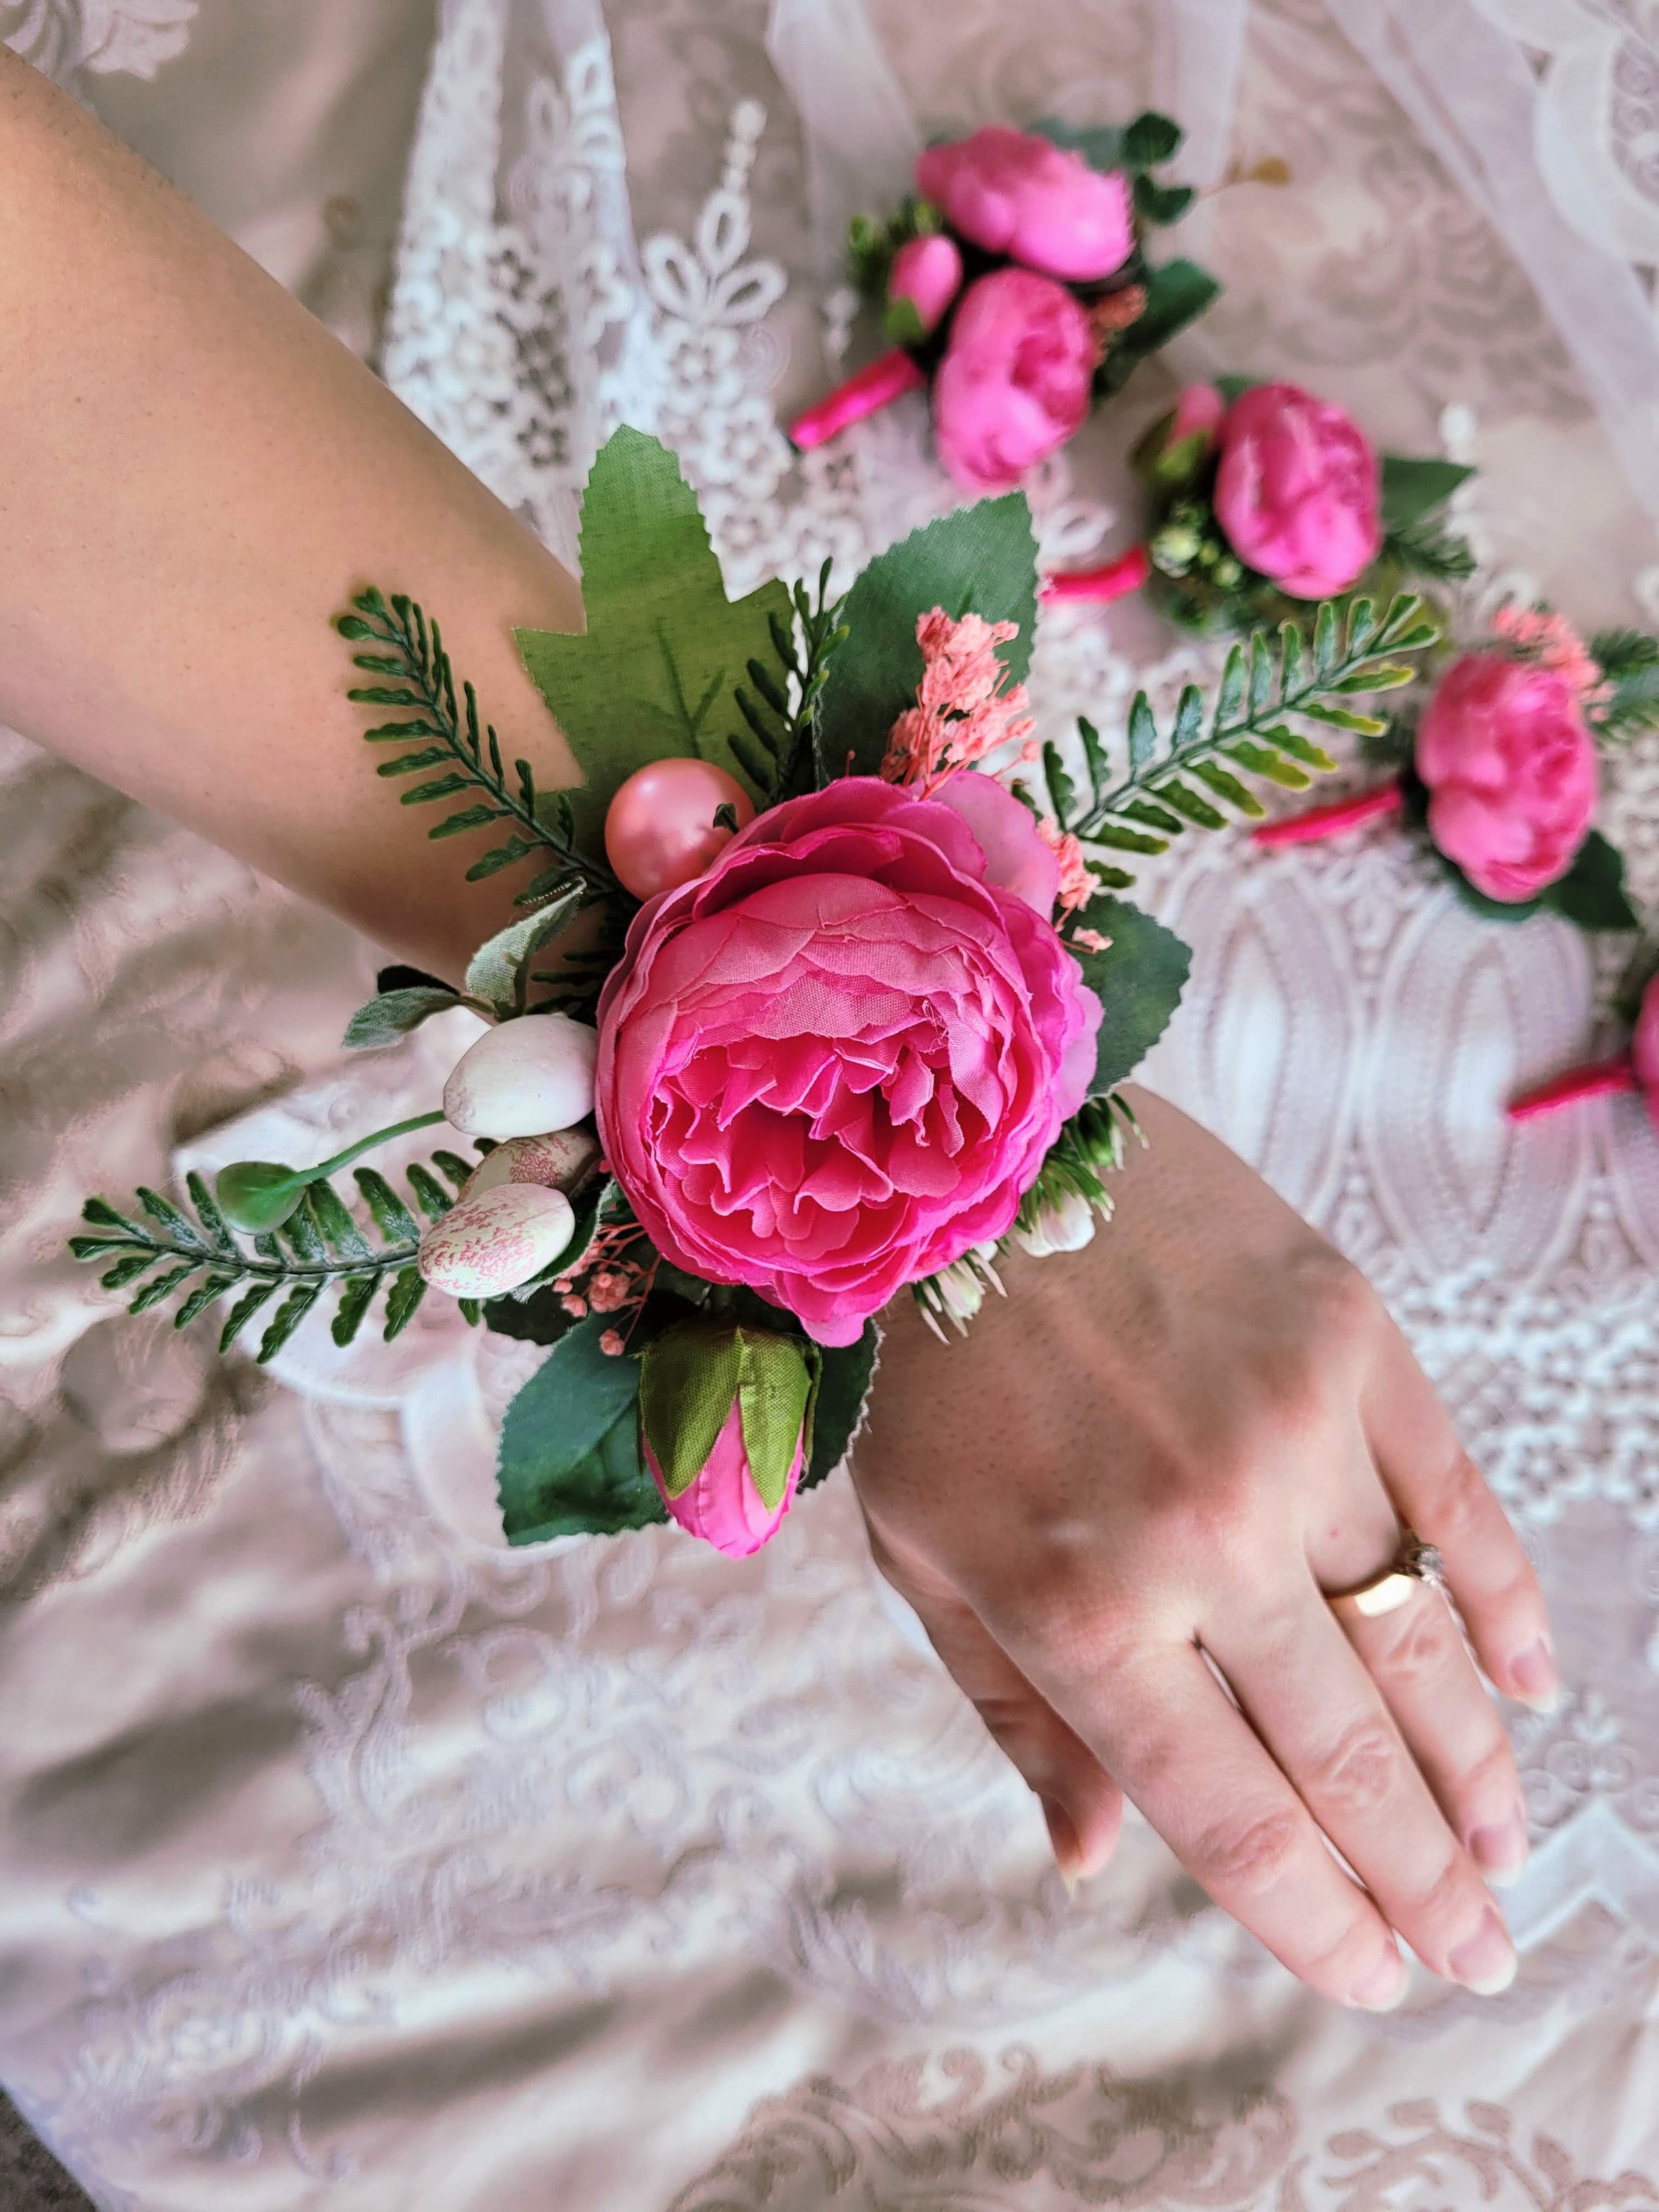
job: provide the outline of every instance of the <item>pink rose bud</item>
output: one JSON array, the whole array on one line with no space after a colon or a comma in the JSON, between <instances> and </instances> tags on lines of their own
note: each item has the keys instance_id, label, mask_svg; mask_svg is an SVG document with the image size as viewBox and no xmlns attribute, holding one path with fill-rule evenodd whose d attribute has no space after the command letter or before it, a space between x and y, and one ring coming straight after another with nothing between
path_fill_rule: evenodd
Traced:
<instances>
[{"instance_id":1,"label":"pink rose bud","mask_svg":"<svg viewBox=\"0 0 1659 2212\"><path fill-rule=\"evenodd\" d=\"M1431 793L1427 825L1435 845L1487 896L1510 903L1530 899L1568 872L1591 825L1597 802L1599 779L1596 750L1573 690L1561 674L1492 651L1464 655L1443 677L1419 719L1414 765Z\"/></svg>"},{"instance_id":2,"label":"pink rose bud","mask_svg":"<svg viewBox=\"0 0 1659 2212\"><path fill-rule=\"evenodd\" d=\"M1102 279L1121 267L1133 248L1134 234L1128 183L1120 172L1096 173L1076 151L1059 148L1045 138L1000 125L988 125L962 141L930 148L917 159L917 189L941 209L952 228L975 244L1051 276L1079 283Z\"/></svg>"},{"instance_id":3,"label":"pink rose bud","mask_svg":"<svg viewBox=\"0 0 1659 2212\"><path fill-rule=\"evenodd\" d=\"M818 1371L817 1349L780 1334L694 1322L674 1327L646 1349L639 1385L642 1452L671 1516L685 1529L734 1558L754 1553L772 1536L792 1504L806 1461Z\"/></svg>"},{"instance_id":4,"label":"pink rose bud","mask_svg":"<svg viewBox=\"0 0 1659 2212\"><path fill-rule=\"evenodd\" d=\"M940 459L953 478L966 489L987 495L1015 487L1030 469L1074 434L1089 414L1097 349L1085 313L1069 292L1049 278L1011 267L980 277L964 292L952 322L947 351L933 380L932 400L935 440Z\"/></svg>"},{"instance_id":5,"label":"pink rose bud","mask_svg":"<svg viewBox=\"0 0 1659 2212\"><path fill-rule=\"evenodd\" d=\"M423 1232L417 1261L422 1276L434 1287L459 1297L488 1298L519 1287L561 1255L569 1243L574 1228L574 1209L564 1194L532 1184L507 1184L462 1200Z\"/></svg>"},{"instance_id":6,"label":"pink rose bud","mask_svg":"<svg viewBox=\"0 0 1659 2212\"><path fill-rule=\"evenodd\" d=\"M1216 514L1227 539L1238 557L1294 598L1318 600L1347 591L1377 556L1382 544L1379 463L1371 447L1348 415L1289 384L1270 384L1243 392L1226 411L1219 429L1221 453L1214 495Z\"/></svg>"},{"instance_id":7,"label":"pink rose bud","mask_svg":"<svg viewBox=\"0 0 1659 2212\"><path fill-rule=\"evenodd\" d=\"M939 325L961 287L963 271L961 252L951 237L937 233L908 240L894 255L888 282L887 333L899 343L915 343L931 334Z\"/></svg>"},{"instance_id":8,"label":"pink rose bud","mask_svg":"<svg viewBox=\"0 0 1659 2212\"><path fill-rule=\"evenodd\" d=\"M1212 384L1195 384L1184 387L1169 419L1164 442L1166 450L1184 445L1190 439L1202 439L1206 452L1212 442L1227 410L1222 393Z\"/></svg>"}]
</instances>

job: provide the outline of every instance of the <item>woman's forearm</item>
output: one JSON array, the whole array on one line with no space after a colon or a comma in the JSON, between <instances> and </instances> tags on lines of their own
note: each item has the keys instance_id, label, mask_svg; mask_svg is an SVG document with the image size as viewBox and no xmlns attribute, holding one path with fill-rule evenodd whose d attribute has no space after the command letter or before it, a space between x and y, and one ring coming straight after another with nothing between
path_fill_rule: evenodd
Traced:
<instances>
[{"instance_id":1,"label":"woman's forearm","mask_svg":"<svg viewBox=\"0 0 1659 2212\"><path fill-rule=\"evenodd\" d=\"M421 812L402 812L362 737L365 710L345 701L349 653L328 621L366 581L410 592L441 615L458 672L471 676L507 757L528 756L546 785L573 778L570 757L520 663L512 626L580 627L576 584L536 539L359 362L178 194L35 71L0 51L0 719L338 912L385 945L450 975L509 909L518 872L468 885L459 846L428 843Z\"/></svg>"}]
</instances>

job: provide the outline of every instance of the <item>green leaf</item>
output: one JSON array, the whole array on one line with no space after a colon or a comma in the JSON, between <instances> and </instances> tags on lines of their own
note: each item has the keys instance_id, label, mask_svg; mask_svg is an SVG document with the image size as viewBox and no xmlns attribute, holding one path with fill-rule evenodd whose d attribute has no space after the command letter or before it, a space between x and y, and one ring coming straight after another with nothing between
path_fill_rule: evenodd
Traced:
<instances>
[{"instance_id":1,"label":"green leaf","mask_svg":"<svg viewBox=\"0 0 1659 2212\"><path fill-rule=\"evenodd\" d=\"M1191 186L1160 185L1145 174L1135 177L1133 190L1134 212L1142 223L1151 225L1171 225L1186 214L1196 197Z\"/></svg>"},{"instance_id":2,"label":"green leaf","mask_svg":"<svg viewBox=\"0 0 1659 2212\"><path fill-rule=\"evenodd\" d=\"M1224 800L1249 817L1258 818L1264 817L1267 810L1255 794L1213 760L1190 763L1189 772Z\"/></svg>"},{"instance_id":3,"label":"green leaf","mask_svg":"<svg viewBox=\"0 0 1659 2212\"><path fill-rule=\"evenodd\" d=\"M847 1455L865 1410L872 1379L879 1340L875 1322L867 1321L858 1341L846 1347L820 1347L820 1377L811 1411L812 1432L808 1465L798 1486L802 1492L817 1486L836 1471Z\"/></svg>"},{"instance_id":4,"label":"green leaf","mask_svg":"<svg viewBox=\"0 0 1659 2212\"><path fill-rule=\"evenodd\" d=\"M353 1170L355 1180L377 1229L389 1242L400 1243L417 1242L420 1232L417 1224L398 1195L377 1170L360 1166Z\"/></svg>"},{"instance_id":5,"label":"green leaf","mask_svg":"<svg viewBox=\"0 0 1659 2212\"><path fill-rule=\"evenodd\" d=\"M191 1201L213 1245L220 1254L240 1259L240 1252L203 1176L195 1170L186 1175L186 1188Z\"/></svg>"},{"instance_id":6,"label":"green leaf","mask_svg":"<svg viewBox=\"0 0 1659 2212\"><path fill-rule=\"evenodd\" d=\"M1367 737L1380 736L1387 726L1387 718L1360 714L1353 710L1333 706L1322 701L1306 699L1298 702L1295 711L1326 724Z\"/></svg>"},{"instance_id":7,"label":"green leaf","mask_svg":"<svg viewBox=\"0 0 1659 2212\"><path fill-rule=\"evenodd\" d=\"M822 755L837 775L850 753L854 774L877 774L893 722L914 701L923 668L916 633L918 619L937 605L956 618L971 609L988 620L1016 623L1018 634L1000 652L1011 683L1023 681L1029 669L1036 610L1036 549L1025 497L1017 492L960 509L912 533L869 564L855 581L842 612L849 634L831 659L819 708Z\"/></svg>"},{"instance_id":8,"label":"green leaf","mask_svg":"<svg viewBox=\"0 0 1659 2212\"><path fill-rule=\"evenodd\" d=\"M227 1352L246 1324L270 1299L275 1296L279 1286L276 1281L268 1280L253 1284L231 1309L222 1328L217 1348L221 1355Z\"/></svg>"},{"instance_id":9,"label":"green leaf","mask_svg":"<svg viewBox=\"0 0 1659 2212\"><path fill-rule=\"evenodd\" d=\"M200 1260L188 1260L183 1264L154 1277L143 1286L130 1304L128 1310L134 1314L142 1312L158 1303L196 1272L203 1263Z\"/></svg>"},{"instance_id":10,"label":"green leaf","mask_svg":"<svg viewBox=\"0 0 1659 2212\"><path fill-rule=\"evenodd\" d=\"M1624 863L1622 856L1600 832L1590 831L1567 873L1541 893L1541 904L1589 933L1632 931L1640 927L1640 919L1624 889Z\"/></svg>"},{"instance_id":11,"label":"green leaf","mask_svg":"<svg viewBox=\"0 0 1659 2212\"><path fill-rule=\"evenodd\" d=\"M1086 952L1071 945L1085 981L1103 1003L1103 1019L1097 1043L1097 1065L1090 1095L1099 1097L1129 1078L1163 1033L1179 1003L1190 969L1191 954L1182 941L1139 908L1115 897L1101 896L1090 901L1075 917L1077 924L1112 940L1103 951Z\"/></svg>"},{"instance_id":12,"label":"green leaf","mask_svg":"<svg viewBox=\"0 0 1659 2212\"><path fill-rule=\"evenodd\" d=\"M331 1334L335 1344L343 1346L353 1341L378 1288L380 1276L372 1273L349 1278L345 1283L331 1326Z\"/></svg>"},{"instance_id":13,"label":"green leaf","mask_svg":"<svg viewBox=\"0 0 1659 2212\"><path fill-rule=\"evenodd\" d=\"M1120 157L1124 166L1134 170L1156 166L1170 160L1181 147L1184 135L1179 125L1169 117L1152 109L1138 114L1122 132Z\"/></svg>"},{"instance_id":14,"label":"green leaf","mask_svg":"<svg viewBox=\"0 0 1659 2212\"><path fill-rule=\"evenodd\" d=\"M640 1361L626 1354L611 1358L599 1350L599 1340L607 1324L604 1316L592 1316L568 1331L507 1408L498 1458L498 1493L508 1542L521 1544L574 1533L614 1533L666 1520L665 1507L640 1451L638 1411Z\"/></svg>"},{"instance_id":15,"label":"green leaf","mask_svg":"<svg viewBox=\"0 0 1659 2212\"><path fill-rule=\"evenodd\" d=\"M1043 771L1052 810L1062 830L1067 828L1076 811L1075 790L1057 747L1051 741L1044 744L1042 757Z\"/></svg>"},{"instance_id":16,"label":"green leaf","mask_svg":"<svg viewBox=\"0 0 1659 2212\"><path fill-rule=\"evenodd\" d=\"M1310 768L1322 773L1334 772L1338 763L1330 755L1308 738L1283 724L1270 726L1260 732L1262 740ZM1250 762L1243 761L1237 747L1231 744L1227 749L1233 757L1241 759L1241 764L1250 766Z\"/></svg>"},{"instance_id":17,"label":"green leaf","mask_svg":"<svg viewBox=\"0 0 1659 2212\"><path fill-rule=\"evenodd\" d=\"M1097 845L1117 850L1151 855L1161 854L1169 850L1167 840L1162 836L1146 835L1123 828L1114 823L1105 822L1097 824L1087 833L1086 841L1091 846Z\"/></svg>"},{"instance_id":18,"label":"green leaf","mask_svg":"<svg viewBox=\"0 0 1659 2212\"><path fill-rule=\"evenodd\" d=\"M138 1186L135 1192L143 1212L180 1243L189 1248L205 1250L206 1247L200 1231L178 1208L155 1191L146 1187Z\"/></svg>"},{"instance_id":19,"label":"green leaf","mask_svg":"<svg viewBox=\"0 0 1659 2212\"><path fill-rule=\"evenodd\" d=\"M236 1286L239 1277L210 1273L181 1304L173 1318L174 1329L182 1329L227 1291Z\"/></svg>"},{"instance_id":20,"label":"green leaf","mask_svg":"<svg viewBox=\"0 0 1659 2212\"><path fill-rule=\"evenodd\" d=\"M355 1012L344 1032L342 1044L349 1048L374 1048L390 1044L434 1014L459 1004L457 994L445 987L421 986L381 993Z\"/></svg>"},{"instance_id":21,"label":"green leaf","mask_svg":"<svg viewBox=\"0 0 1659 2212\"><path fill-rule=\"evenodd\" d=\"M422 1301L427 1287L416 1265L410 1265L398 1271L388 1294L382 1340L389 1342L394 1340L409 1323Z\"/></svg>"},{"instance_id":22,"label":"green leaf","mask_svg":"<svg viewBox=\"0 0 1659 2212\"><path fill-rule=\"evenodd\" d=\"M1158 733L1156 722L1145 691L1137 691L1132 702L1127 722L1127 742L1131 772L1137 773L1152 759L1158 749Z\"/></svg>"},{"instance_id":23,"label":"green leaf","mask_svg":"<svg viewBox=\"0 0 1659 2212\"><path fill-rule=\"evenodd\" d=\"M1141 316L1131 328L1133 355L1138 358L1164 347L1171 338L1207 309L1222 291L1218 282L1193 261L1181 257L1147 272L1146 282L1146 306Z\"/></svg>"},{"instance_id":24,"label":"green leaf","mask_svg":"<svg viewBox=\"0 0 1659 2212\"><path fill-rule=\"evenodd\" d=\"M264 1364L283 1348L321 1294L321 1283L303 1283L293 1288L266 1328L257 1356L258 1362Z\"/></svg>"},{"instance_id":25,"label":"green leaf","mask_svg":"<svg viewBox=\"0 0 1659 2212\"><path fill-rule=\"evenodd\" d=\"M154 1264L161 1255L152 1249L132 1254L115 1263L100 1277L100 1286L108 1289L120 1289Z\"/></svg>"},{"instance_id":26,"label":"green leaf","mask_svg":"<svg viewBox=\"0 0 1659 2212\"><path fill-rule=\"evenodd\" d=\"M1475 471L1471 468L1440 459L1388 455L1382 458L1381 517L1387 531L1404 528L1446 501Z\"/></svg>"},{"instance_id":27,"label":"green leaf","mask_svg":"<svg viewBox=\"0 0 1659 2212\"><path fill-rule=\"evenodd\" d=\"M422 1212L429 1222L440 1221L454 1204L448 1193L422 1164L417 1162L410 1164L406 1170L406 1176Z\"/></svg>"},{"instance_id":28,"label":"green leaf","mask_svg":"<svg viewBox=\"0 0 1659 2212\"><path fill-rule=\"evenodd\" d=\"M465 980L466 993L490 1003L503 1018L523 1011L527 1000L530 964L535 953L549 940L566 929L581 908L584 895L579 884L501 931L480 947L469 962Z\"/></svg>"},{"instance_id":29,"label":"green leaf","mask_svg":"<svg viewBox=\"0 0 1659 2212\"><path fill-rule=\"evenodd\" d=\"M1106 754L1096 726L1087 718L1079 715L1078 726L1093 798L1097 800L1104 787L1107 771Z\"/></svg>"},{"instance_id":30,"label":"green leaf","mask_svg":"<svg viewBox=\"0 0 1659 2212\"><path fill-rule=\"evenodd\" d=\"M769 1511L781 1505L802 1438L819 1369L818 1346L779 1333L741 1329L738 1332L740 1361L738 1401L744 1447L757 1491Z\"/></svg>"},{"instance_id":31,"label":"green leaf","mask_svg":"<svg viewBox=\"0 0 1659 2212\"><path fill-rule=\"evenodd\" d=\"M317 1231L334 1256L343 1260L371 1260L373 1250L345 1206L325 1178L309 1185L305 1208Z\"/></svg>"},{"instance_id":32,"label":"green leaf","mask_svg":"<svg viewBox=\"0 0 1659 2212\"><path fill-rule=\"evenodd\" d=\"M1225 826L1224 817L1206 800L1179 780L1171 780L1149 787L1152 797L1171 807L1198 826L1216 830Z\"/></svg>"},{"instance_id":33,"label":"green leaf","mask_svg":"<svg viewBox=\"0 0 1659 2212\"><path fill-rule=\"evenodd\" d=\"M586 781L570 794L579 833L597 847L608 801L626 777L649 762L668 757L723 758L726 704L750 659L769 650L769 619L789 617L787 590L774 580L738 602L729 602L703 520L673 456L656 440L625 425L616 431L595 459L583 498L581 567L586 628L580 636L523 628L515 633L526 665L576 756Z\"/></svg>"}]
</instances>

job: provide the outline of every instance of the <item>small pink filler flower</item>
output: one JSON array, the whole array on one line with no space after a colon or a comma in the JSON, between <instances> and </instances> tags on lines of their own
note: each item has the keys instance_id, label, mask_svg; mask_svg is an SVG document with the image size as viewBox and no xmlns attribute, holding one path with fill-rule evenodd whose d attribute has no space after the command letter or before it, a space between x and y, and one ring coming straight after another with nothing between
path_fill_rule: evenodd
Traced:
<instances>
[{"instance_id":1,"label":"small pink filler flower","mask_svg":"<svg viewBox=\"0 0 1659 2212\"><path fill-rule=\"evenodd\" d=\"M1214 505L1222 530L1238 557L1292 597L1316 601L1346 592L1377 556L1382 543L1379 465L1374 450L1348 414L1293 386L1281 383L1255 386L1232 402L1221 422Z\"/></svg>"},{"instance_id":2,"label":"small pink filler flower","mask_svg":"<svg viewBox=\"0 0 1659 2212\"><path fill-rule=\"evenodd\" d=\"M1567 872L1592 823L1597 801L1599 776L1595 748L1571 684L1561 672L1492 651L1467 654L1454 664L1437 687L1418 726L1416 769L1431 793L1427 823L1434 844L1459 866L1478 890L1497 900L1513 903L1530 899Z\"/></svg>"},{"instance_id":3,"label":"small pink filler flower","mask_svg":"<svg viewBox=\"0 0 1659 2212\"><path fill-rule=\"evenodd\" d=\"M1060 149L1044 137L998 125L982 127L964 140L930 148L917 159L915 175L918 190L941 209L951 226L964 239L1035 270L1073 282L1095 282L1118 270L1133 249L1134 232L1127 180L1121 173L1094 171L1076 151Z\"/></svg>"}]
</instances>

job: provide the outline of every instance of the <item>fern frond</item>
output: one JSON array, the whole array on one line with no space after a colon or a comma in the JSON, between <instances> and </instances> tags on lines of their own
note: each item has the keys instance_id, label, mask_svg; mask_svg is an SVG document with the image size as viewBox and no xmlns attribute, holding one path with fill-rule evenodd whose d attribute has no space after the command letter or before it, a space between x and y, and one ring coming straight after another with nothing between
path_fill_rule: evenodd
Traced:
<instances>
[{"instance_id":1,"label":"fern frond","mask_svg":"<svg viewBox=\"0 0 1659 2212\"><path fill-rule=\"evenodd\" d=\"M311 1183L301 1205L276 1234L244 1240L229 1231L203 1176L193 1171L187 1176L188 1210L141 1186L135 1195L142 1220L122 1213L100 1197L88 1199L82 1211L87 1231L69 1239L69 1250L77 1260L106 1263L100 1282L110 1290L134 1286L127 1310L137 1314L178 1294L173 1325L182 1328L223 1297L238 1292L220 1333L219 1350L227 1350L274 1297L283 1298L263 1333L256 1357L261 1364L275 1356L331 1284L342 1286L331 1331L337 1345L352 1342L381 1288L387 1290L384 1335L389 1340L408 1323L425 1290L417 1266L420 1230L415 1216L377 1170L359 1168L355 1177L379 1241L374 1241L326 1179ZM428 1220L439 1219L455 1201L431 1171L416 1162L406 1172L417 1204ZM475 1164L441 1152L433 1163L457 1189Z\"/></svg>"},{"instance_id":2,"label":"fern frond","mask_svg":"<svg viewBox=\"0 0 1659 2212\"><path fill-rule=\"evenodd\" d=\"M483 878L538 852L557 856L560 873L581 880L590 898L613 894L620 889L610 869L576 849L568 804L552 804L550 823L528 761L515 759L509 781L494 726L481 725L474 688L464 680L459 708L453 671L436 620L428 623L419 604L399 593L388 599L373 585L353 599L354 612L337 616L333 625L346 640L380 648L353 656L355 666L393 681L352 686L346 696L358 703L416 710L410 715L377 724L363 732L368 741L410 747L379 765L378 774L390 779L442 769L398 793L403 805L428 804L474 792L483 796L449 813L427 832L433 840L465 834L498 822L511 823L503 842L489 850L466 871L469 881Z\"/></svg>"},{"instance_id":3,"label":"fern frond","mask_svg":"<svg viewBox=\"0 0 1659 2212\"><path fill-rule=\"evenodd\" d=\"M1189 825L1221 828L1232 812L1258 817L1265 809L1237 771L1284 788L1300 789L1338 763L1297 722L1332 727L1371 740L1386 732L1388 718L1358 709L1348 702L1407 684L1416 673L1405 659L1438 641L1441 632L1419 595L1396 595L1380 620L1371 600L1322 604L1309 627L1286 621L1273 641L1264 629L1231 648L1210 701L1195 685L1183 689L1170 730L1162 733L1145 692L1135 695L1127 721L1128 774L1115 784L1108 783L1105 750L1092 725L1080 722L1089 795L1077 805L1069 781L1048 769L1045 777L1060 826L1091 847L1139 854L1159 854Z\"/></svg>"}]
</instances>

